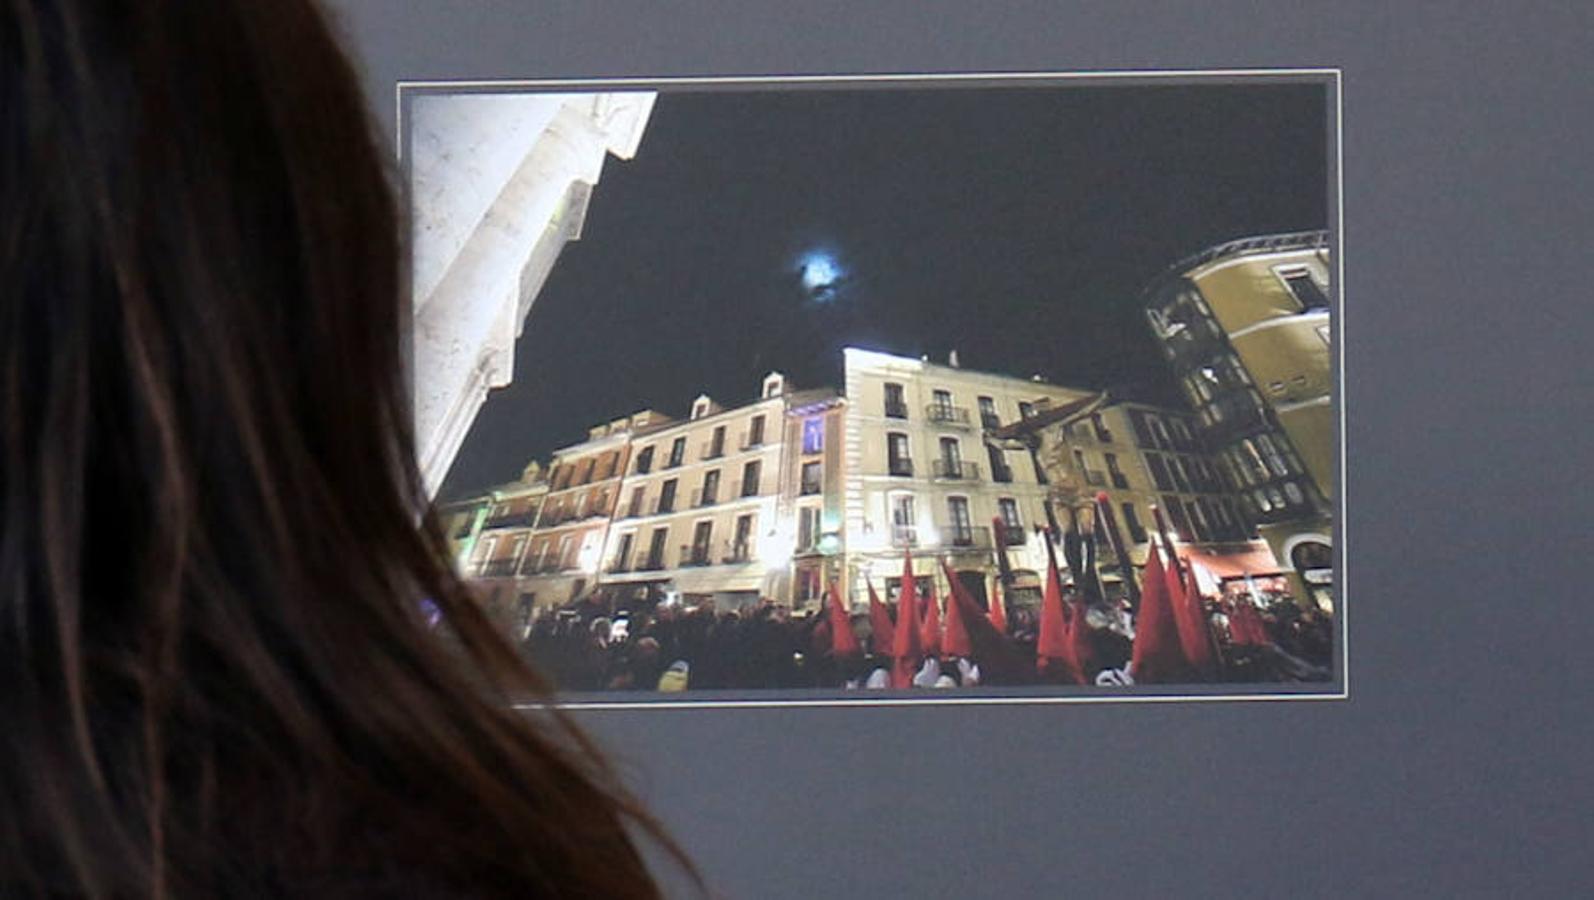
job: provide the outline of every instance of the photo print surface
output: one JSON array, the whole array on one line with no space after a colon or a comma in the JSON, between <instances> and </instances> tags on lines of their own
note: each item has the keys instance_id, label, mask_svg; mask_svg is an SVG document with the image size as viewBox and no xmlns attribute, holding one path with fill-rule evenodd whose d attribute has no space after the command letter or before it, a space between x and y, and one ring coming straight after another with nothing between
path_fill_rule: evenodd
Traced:
<instances>
[{"instance_id":1,"label":"photo print surface","mask_svg":"<svg viewBox=\"0 0 1594 900\"><path fill-rule=\"evenodd\" d=\"M1339 519L1337 79L1332 72L1104 76L400 85L400 138L414 230L414 385L419 454L462 572L486 608L571 704L956 702L1345 696L1346 677Z\"/></svg>"}]
</instances>

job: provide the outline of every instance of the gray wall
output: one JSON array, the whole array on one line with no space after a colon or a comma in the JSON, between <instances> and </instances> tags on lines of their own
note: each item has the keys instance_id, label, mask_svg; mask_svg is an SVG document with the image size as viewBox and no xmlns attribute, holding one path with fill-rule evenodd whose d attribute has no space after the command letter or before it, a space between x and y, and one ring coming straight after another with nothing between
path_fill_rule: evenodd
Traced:
<instances>
[{"instance_id":1,"label":"gray wall","mask_svg":"<svg viewBox=\"0 0 1594 900\"><path fill-rule=\"evenodd\" d=\"M1590 652L1587 501L1594 392L1582 338L1594 333L1588 259L1594 240L1590 4L882 2L655 3L350 0L335 4L363 61L378 114L391 127L395 79L1336 65L1345 70L1345 224L1351 678L1351 701L992 708L583 712L583 719L635 770L638 785L725 895L737 897L1156 895L1551 895L1581 880L1591 801L1586 770Z\"/></svg>"}]
</instances>

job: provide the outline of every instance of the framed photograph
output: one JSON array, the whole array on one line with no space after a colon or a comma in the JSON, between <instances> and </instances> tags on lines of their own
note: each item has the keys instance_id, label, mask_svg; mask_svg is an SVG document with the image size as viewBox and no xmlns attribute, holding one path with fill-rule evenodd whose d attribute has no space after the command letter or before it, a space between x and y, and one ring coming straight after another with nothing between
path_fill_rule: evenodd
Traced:
<instances>
[{"instance_id":1,"label":"framed photograph","mask_svg":"<svg viewBox=\"0 0 1594 900\"><path fill-rule=\"evenodd\" d=\"M574 706L1064 702L1338 698L1348 696L1343 506L1339 77L1334 69L797 78L400 83L397 130L413 220L414 398L423 474L437 498L461 569L487 609Z\"/></svg>"}]
</instances>

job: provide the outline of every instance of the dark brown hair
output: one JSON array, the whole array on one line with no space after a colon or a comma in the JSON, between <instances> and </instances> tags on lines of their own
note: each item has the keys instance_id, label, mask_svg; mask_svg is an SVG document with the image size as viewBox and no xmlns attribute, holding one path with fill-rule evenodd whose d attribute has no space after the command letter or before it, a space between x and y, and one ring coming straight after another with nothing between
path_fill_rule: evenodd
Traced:
<instances>
[{"instance_id":1,"label":"dark brown hair","mask_svg":"<svg viewBox=\"0 0 1594 900\"><path fill-rule=\"evenodd\" d=\"M584 738L560 714L519 715L507 701L546 693L461 587L415 471L401 352L403 297L398 215L354 73L309 0L0 0L0 892L132 896L374 895L656 896L632 833L638 827L669 846ZM427 630L419 608L429 600L442 612L444 636Z\"/></svg>"}]
</instances>

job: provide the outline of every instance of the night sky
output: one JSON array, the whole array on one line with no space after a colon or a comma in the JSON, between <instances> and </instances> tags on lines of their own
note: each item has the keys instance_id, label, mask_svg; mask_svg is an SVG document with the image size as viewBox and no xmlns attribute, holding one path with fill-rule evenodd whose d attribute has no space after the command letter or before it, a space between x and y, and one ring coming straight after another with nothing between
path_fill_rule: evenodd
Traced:
<instances>
[{"instance_id":1,"label":"night sky","mask_svg":"<svg viewBox=\"0 0 1594 900\"><path fill-rule=\"evenodd\" d=\"M783 370L798 387L840 386L841 347L852 345L942 361L956 347L964 367L1029 375L1154 402L1181 403L1136 302L1145 284L1182 256L1235 237L1328 227L1326 90L1319 85L1176 86L1114 86L661 92L634 161L607 160L589 208L582 239L567 245L531 311L516 353L514 384L489 396L440 494L448 499L515 478L526 462L581 439L591 425L649 407L683 418L693 398L702 391L729 405L754 398L767 371Z\"/></svg>"}]
</instances>

